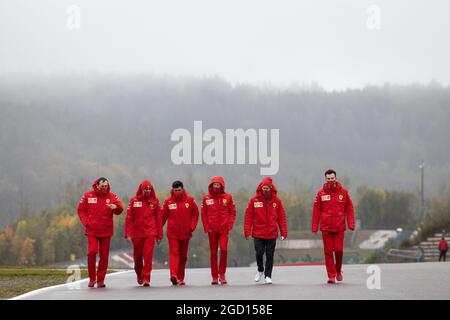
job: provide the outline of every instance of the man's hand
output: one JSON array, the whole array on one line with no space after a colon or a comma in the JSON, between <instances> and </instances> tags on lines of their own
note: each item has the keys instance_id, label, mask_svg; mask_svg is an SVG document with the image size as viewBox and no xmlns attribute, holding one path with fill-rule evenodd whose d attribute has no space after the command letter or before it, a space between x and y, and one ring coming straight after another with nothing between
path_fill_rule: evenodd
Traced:
<instances>
[{"instance_id":1,"label":"man's hand","mask_svg":"<svg viewBox=\"0 0 450 320\"><path fill-rule=\"evenodd\" d=\"M156 239L157 246L158 245L160 244L162 240L160 239Z\"/></svg>"},{"instance_id":2,"label":"man's hand","mask_svg":"<svg viewBox=\"0 0 450 320\"><path fill-rule=\"evenodd\" d=\"M249 236L246 236L245 239L248 240L249 240Z\"/></svg>"},{"instance_id":3,"label":"man's hand","mask_svg":"<svg viewBox=\"0 0 450 320\"><path fill-rule=\"evenodd\" d=\"M113 204L108 204L109 208L112 210L114 210L118 208L117 205Z\"/></svg>"},{"instance_id":4,"label":"man's hand","mask_svg":"<svg viewBox=\"0 0 450 320\"><path fill-rule=\"evenodd\" d=\"M132 237L126 237L126 239L127 241L132 242Z\"/></svg>"},{"instance_id":5,"label":"man's hand","mask_svg":"<svg viewBox=\"0 0 450 320\"><path fill-rule=\"evenodd\" d=\"M282 241L286 238L282 236L280 237L281 241Z\"/></svg>"}]
</instances>

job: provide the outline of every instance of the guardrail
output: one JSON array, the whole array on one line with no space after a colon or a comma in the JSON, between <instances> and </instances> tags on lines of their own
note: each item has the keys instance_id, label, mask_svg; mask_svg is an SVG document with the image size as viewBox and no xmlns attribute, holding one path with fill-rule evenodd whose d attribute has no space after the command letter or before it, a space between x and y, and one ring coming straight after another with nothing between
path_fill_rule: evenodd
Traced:
<instances>
[{"instance_id":1,"label":"guardrail","mask_svg":"<svg viewBox=\"0 0 450 320\"><path fill-rule=\"evenodd\" d=\"M388 259L388 257L393 257L411 260L417 261L418 262L423 260L424 254L423 250L419 248L420 249L412 250L400 249L396 249L390 248L385 256L386 263Z\"/></svg>"}]
</instances>

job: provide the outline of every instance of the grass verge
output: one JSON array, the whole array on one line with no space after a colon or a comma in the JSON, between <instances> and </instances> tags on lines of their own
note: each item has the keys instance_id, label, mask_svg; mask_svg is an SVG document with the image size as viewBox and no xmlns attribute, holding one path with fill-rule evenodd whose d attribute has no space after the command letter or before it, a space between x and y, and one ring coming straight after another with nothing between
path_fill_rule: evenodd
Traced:
<instances>
[{"instance_id":1,"label":"grass verge","mask_svg":"<svg viewBox=\"0 0 450 320\"><path fill-rule=\"evenodd\" d=\"M66 283L68 278L73 273L67 273L66 269L36 268L27 268L5 267L0 269L0 299L8 299L25 293L34 290L45 287ZM81 269L81 278L87 278L88 274L86 269ZM116 271L114 270L108 270L108 274Z\"/></svg>"}]
</instances>

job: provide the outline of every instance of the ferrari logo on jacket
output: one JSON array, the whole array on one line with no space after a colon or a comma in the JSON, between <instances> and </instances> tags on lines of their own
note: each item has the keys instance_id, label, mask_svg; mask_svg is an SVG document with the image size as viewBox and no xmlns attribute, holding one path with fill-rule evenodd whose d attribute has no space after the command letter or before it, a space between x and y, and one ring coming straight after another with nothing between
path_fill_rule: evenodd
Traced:
<instances>
[{"instance_id":1,"label":"ferrari logo on jacket","mask_svg":"<svg viewBox=\"0 0 450 320\"><path fill-rule=\"evenodd\" d=\"M142 202L134 202L133 205L133 207L142 207Z\"/></svg>"},{"instance_id":2,"label":"ferrari logo on jacket","mask_svg":"<svg viewBox=\"0 0 450 320\"><path fill-rule=\"evenodd\" d=\"M204 202L208 205L213 205L214 204L214 200L213 199L209 199Z\"/></svg>"},{"instance_id":3,"label":"ferrari logo on jacket","mask_svg":"<svg viewBox=\"0 0 450 320\"><path fill-rule=\"evenodd\" d=\"M189 203L186 202L185 205L186 208L189 208Z\"/></svg>"},{"instance_id":4,"label":"ferrari logo on jacket","mask_svg":"<svg viewBox=\"0 0 450 320\"><path fill-rule=\"evenodd\" d=\"M224 205L225 204L227 203L227 199L225 197L223 200Z\"/></svg>"},{"instance_id":5,"label":"ferrari logo on jacket","mask_svg":"<svg viewBox=\"0 0 450 320\"><path fill-rule=\"evenodd\" d=\"M330 195L322 195L321 198L322 201L330 201L331 199Z\"/></svg>"},{"instance_id":6,"label":"ferrari logo on jacket","mask_svg":"<svg viewBox=\"0 0 450 320\"><path fill-rule=\"evenodd\" d=\"M93 203L94 204L95 203L96 205L97 201L97 198L88 198L88 203Z\"/></svg>"},{"instance_id":7,"label":"ferrari logo on jacket","mask_svg":"<svg viewBox=\"0 0 450 320\"><path fill-rule=\"evenodd\" d=\"M169 204L168 207L171 211L172 210L177 209L177 204Z\"/></svg>"},{"instance_id":8,"label":"ferrari logo on jacket","mask_svg":"<svg viewBox=\"0 0 450 320\"><path fill-rule=\"evenodd\" d=\"M343 195L339 195L339 200L342 201L343 199Z\"/></svg>"},{"instance_id":9,"label":"ferrari logo on jacket","mask_svg":"<svg viewBox=\"0 0 450 320\"><path fill-rule=\"evenodd\" d=\"M106 203L109 204L110 203L110 199L106 199Z\"/></svg>"}]
</instances>

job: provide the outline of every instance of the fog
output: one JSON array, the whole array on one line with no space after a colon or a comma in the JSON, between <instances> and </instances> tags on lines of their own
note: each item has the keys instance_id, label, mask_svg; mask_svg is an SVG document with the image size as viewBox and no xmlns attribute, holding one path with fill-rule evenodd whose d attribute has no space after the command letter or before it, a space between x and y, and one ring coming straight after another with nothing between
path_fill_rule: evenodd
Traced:
<instances>
[{"instance_id":1,"label":"fog","mask_svg":"<svg viewBox=\"0 0 450 320\"><path fill-rule=\"evenodd\" d=\"M382 85L386 82L405 84L413 82L427 83L434 80L446 85L450 84L450 18L450 4L447 0L417 1L300 1L235 0L225 1L198 0L192 1L108 1L104 0L88 1L22 1L3 0L0 5L0 68L2 74L31 74L43 75L66 73L121 73L193 76L206 76L217 75L234 84L243 82L261 86L268 83L281 86L300 85L318 85L328 90L341 90L347 88L362 88L367 84ZM73 16L73 11L66 11L73 4L79 8L79 29L72 29L67 26ZM370 26L373 16L378 27ZM375 4L379 15L370 8Z\"/></svg>"}]
</instances>

